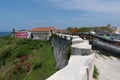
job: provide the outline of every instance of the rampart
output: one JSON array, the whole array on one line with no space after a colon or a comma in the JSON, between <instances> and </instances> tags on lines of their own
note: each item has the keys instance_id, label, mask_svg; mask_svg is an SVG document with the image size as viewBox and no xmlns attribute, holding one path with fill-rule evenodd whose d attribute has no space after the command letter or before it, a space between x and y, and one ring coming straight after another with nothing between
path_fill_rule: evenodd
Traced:
<instances>
[{"instance_id":1,"label":"rampart","mask_svg":"<svg viewBox=\"0 0 120 80\"><path fill-rule=\"evenodd\" d=\"M82 40L79 36L75 36L63 34L59 34L58 32L57 36L60 37L67 39L65 40L61 40L60 38L54 39L54 42L53 40L52 44L54 48L54 52L55 58L57 62L56 63L56 67L60 68L60 70L55 73L46 80L91 80L93 79L93 75L94 61L94 54L91 49L91 45L89 45L89 44L86 40ZM65 55L64 57L67 47L67 40L71 40L72 41L71 50L71 55L69 60L65 59Z\"/></svg>"}]
</instances>

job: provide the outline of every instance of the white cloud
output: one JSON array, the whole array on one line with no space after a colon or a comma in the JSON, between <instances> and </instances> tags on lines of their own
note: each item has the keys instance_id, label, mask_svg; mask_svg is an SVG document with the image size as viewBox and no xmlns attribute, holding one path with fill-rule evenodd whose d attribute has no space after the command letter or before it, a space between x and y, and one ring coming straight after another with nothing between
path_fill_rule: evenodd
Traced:
<instances>
[{"instance_id":1,"label":"white cloud","mask_svg":"<svg viewBox=\"0 0 120 80\"><path fill-rule=\"evenodd\" d=\"M36 0L34 1L38 1L42 3L44 2L48 4L50 5L48 6L53 6L65 9L74 10L81 10L95 12L110 13L120 13L119 6L120 8L120 1L118 0Z\"/></svg>"},{"instance_id":2,"label":"white cloud","mask_svg":"<svg viewBox=\"0 0 120 80\"><path fill-rule=\"evenodd\" d=\"M60 25L57 23L59 22L60 24L61 25L65 26L69 24L69 25L80 26L78 25L83 26L89 26L104 25L110 23L113 25L120 25L119 20L120 22L120 8L119 10L120 4L120 0L32 0L34 1L40 5L41 6L56 8L55 10L58 9L66 9L64 10L60 10L60 14L59 13L58 12L57 19L56 17L52 18L49 19L51 20L46 22L56 24ZM48 19L41 21L44 22ZM62 12L63 14L61 15L60 15ZM66 10L67 10L66 12L64 11ZM52 14L57 14L55 13ZM75 12L72 12L73 11Z\"/></svg>"}]
</instances>

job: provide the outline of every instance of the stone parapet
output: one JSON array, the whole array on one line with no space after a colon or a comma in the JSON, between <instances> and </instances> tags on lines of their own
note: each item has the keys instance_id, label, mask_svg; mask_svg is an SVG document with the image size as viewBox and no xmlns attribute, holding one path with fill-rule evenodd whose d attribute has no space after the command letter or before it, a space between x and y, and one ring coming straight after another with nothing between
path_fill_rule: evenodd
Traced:
<instances>
[{"instance_id":1,"label":"stone parapet","mask_svg":"<svg viewBox=\"0 0 120 80\"><path fill-rule=\"evenodd\" d=\"M86 41L84 41L80 38L78 37L80 36L75 36L63 34L57 34L58 36L62 36L64 39L65 37L70 40L72 38L71 53L71 55L67 66L63 68L55 73L50 77L46 80L92 80L93 78L92 79L93 75L94 61L94 54L91 49L91 45L88 45L90 44Z\"/></svg>"}]
</instances>

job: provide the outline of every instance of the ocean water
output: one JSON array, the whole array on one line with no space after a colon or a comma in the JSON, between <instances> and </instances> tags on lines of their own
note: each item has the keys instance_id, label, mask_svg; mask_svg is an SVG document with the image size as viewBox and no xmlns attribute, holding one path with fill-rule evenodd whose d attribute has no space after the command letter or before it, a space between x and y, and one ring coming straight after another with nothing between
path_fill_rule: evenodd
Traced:
<instances>
[{"instance_id":1,"label":"ocean water","mask_svg":"<svg viewBox=\"0 0 120 80\"><path fill-rule=\"evenodd\" d=\"M0 32L0 36L10 36L11 33L9 32Z\"/></svg>"}]
</instances>

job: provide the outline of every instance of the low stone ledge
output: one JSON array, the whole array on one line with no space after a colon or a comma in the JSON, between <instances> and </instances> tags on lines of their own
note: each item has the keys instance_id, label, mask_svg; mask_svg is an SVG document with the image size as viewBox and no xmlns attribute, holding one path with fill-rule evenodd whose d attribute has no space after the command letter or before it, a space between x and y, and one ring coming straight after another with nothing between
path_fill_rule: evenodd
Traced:
<instances>
[{"instance_id":1,"label":"low stone ledge","mask_svg":"<svg viewBox=\"0 0 120 80\"><path fill-rule=\"evenodd\" d=\"M72 44L71 48L72 52L71 51L72 55L71 54L70 59L67 66L63 68L57 72L52 75L52 76L47 79L48 80L93 80L92 76L93 77L94 60L94 54L91 49L91 45L89 45L89 43L85 41L81 40L82 39L78 36L74 36L62 34L59 35L58 33L57 35L64 37L68 38L66 39L68 40L72 38Z\"/></svg>"},{"instance_id":2,"label":"low stone ledge","mask_svg":"<svg viewBox=\"0 0 120 80\"><path fill-rule=\"evenodd\" d=\"M86 42L84 40L84 42L72 45L71 48L72 53L71 51L72 55L88 55L92 53L91 46L92 45L90 45Z\"/></svg>"},{"instance_id":3,"label":"low stone ledge","mask_svg":"<svg viewBox=\"0 0 120 80\"><path fill-rule=\"evenodd\" d=\"M75 44L82 43L83 41L83 39L79 38L75 38L77 39L72 39L72 45Z\"/></svg>"},{"instance_id":4,"label":"low stone ledge","mask_svg":"<svg viewBox=\"0 0 120 80\"><path fill-rule=\"evenodd\" d=\"M88 42L84 41L81 43L74 44L70 47L73 47L83 49L91 49L91 46Z\"/></svg>"},{"instance_id":5,"label":"low stone ledge","mask_svg":"<svg viewBox=\"0 0 120 80\"><path fill-rule=\"evenodd\" d=\"M71 50L71 55L83 55L81 56L88 55L89 55L93 52L89 49L83 49L72 47Z\"/></svg>"},{"instance_id":6,"label":"low stone ledge","mask_svg":"<svg viewBox=\"0 0 120 80\"><path fill-rule=\"evenodd\" d=\"M93 66L94 54L92 54L88 56L80 56L72 55L70 58L68 65L64 68L57 72L47 79L48 80L92 80Z\"/></svg>"}]
</instances>

